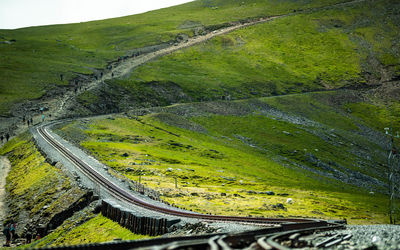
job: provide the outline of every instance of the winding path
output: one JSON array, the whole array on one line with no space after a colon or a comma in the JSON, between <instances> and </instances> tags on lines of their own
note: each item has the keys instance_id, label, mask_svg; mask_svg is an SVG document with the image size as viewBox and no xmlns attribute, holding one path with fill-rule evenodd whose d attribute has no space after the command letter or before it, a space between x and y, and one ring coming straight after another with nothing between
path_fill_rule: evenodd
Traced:
<instances>
[{"instance_id":1,"label":"winding path","mask_svg":"<svg viewBox=\"0 0 400 250\"><path fill-rule=\"evenodd\" d=\"M76 93L73 90L67 91L61 99L53 100L50 102L52 107L52 113L54 114L53 118L58 118L65 117L65 113L70 107L74 105L74 99L76 95L88 90L101 86L105 80L124 77L130 74L135 68L159 57L161 57L182 49L190 47L207 41L215 37L223 35L242 28L268 22L289 16L315 12L353 4L368 0L354 0L352 1L345 1L331 5L307 9L291 13L268 17L264 17L246 22L239 22L235 23L231 26L215 30L203 35L193 37L178 44L175 44L163 49L158 50L154 52L148 53L138 56L129 57L119 62L112 70L106 71L102 77L96 80L92 80L85 83L83 88Z\"/></svg>"}]
</instances>

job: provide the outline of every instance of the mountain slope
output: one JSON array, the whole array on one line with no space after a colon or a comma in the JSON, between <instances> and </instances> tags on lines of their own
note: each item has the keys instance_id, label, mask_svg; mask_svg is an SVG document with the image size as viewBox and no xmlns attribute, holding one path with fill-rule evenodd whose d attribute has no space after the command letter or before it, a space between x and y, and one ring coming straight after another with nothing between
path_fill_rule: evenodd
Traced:
<instances>
[{"instance_id":1,"label":"mountain slope","mask_svg":"<svg viewBox=\"0 0 400 250\"><path fill-rule=\"evenodd\" d=\"M120 115L114 117L86 119L74 122L60 129L61 134L79 144L103 162L127 177L136 180L142 175L142 182L160 191L169 202L200 212L224 214L268 216L300 216L330 218L346 218L353 223L385 222L387 181L386 162L386 138L379 132L371 128L370 119L360 119L358 112L350 113L350 108L356 111L358 107L371 106L371 113L387 122L387 117L372 104L364 100L361 95L370 96L370 92L348 91L312 93L229 102L212 102L174 105L169 107L131 111L128 116ZM293 198L296 203L287 205L286 209L277 209L277 203L285 203L287 197ZM174 177L178 180L178 189L174 188ZM265 191L273 191L276 195L268 195ZM396 128L400 125L397 119Z\"/></svg>"},{"instance_id":2,"label":"mountain slope","mask_svg":"<svg viewBox=\"0 0 400 250\"><path fill-rule=\"evenodd\" d=\"M116 80L109 84L120 86L132 91L132 95L141 97L136 91L146 89L151 94L157 86L161 89L176 86L182 93L182 101L193 100L208 100L226 98L236 99L336 88L346 86L360 86L380 83L398 77L400 68L399 58L400 24L399 13L395 12L396 6L390 1L368 1L320 12L286 17L275 21L246 28L212 40L203 45L199 45L173 54L143 66L133 72L129 80ZM383 15L386 20L382 21Z\"/></svg>"},{"instance_id":3,"label":"mountain slope","mask_svg":"<svg viewBox=\"0 0 400 250\"><path fill-rule=\"evenodd\" d=\"M35 27L13 30L0 30L0 115L10 114L10 109L13 104L29 99L39 98L51 90L57 94L56 87L65 87L77 80L84 81L90 76L93 80L94 74L100 74L99 70L105 70L108 62L115 60L119 57L152 50L149 46L161 44L165 46L175 42L179 33L188 36L213 30L230 22L263 16L277 15L289 13L296 9L316 7L333 4L342 1L338 0L320 1L264 1L254 0L232 1L223 0L215 1L201 0L178 6L127 17L75 24Z\"/></svg>"}]
</instances>

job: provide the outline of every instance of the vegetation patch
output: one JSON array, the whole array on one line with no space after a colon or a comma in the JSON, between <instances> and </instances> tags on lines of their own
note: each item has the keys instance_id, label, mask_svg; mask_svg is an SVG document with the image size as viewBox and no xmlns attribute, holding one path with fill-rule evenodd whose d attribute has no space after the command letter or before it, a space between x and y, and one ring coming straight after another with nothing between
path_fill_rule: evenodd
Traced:
<instances>
[{"instance_id":1,"label":"vegetation patch","mask_svg":"<svg viewBox=\"0 0 400 250\"><path fill-rule=\"evenodd\" d=\"M116 240L136 240L140 239L151 238L150 236L136 235L131 232L127 229L122 227L117 223L105 217L100 214L96 215L88 211L83 211L83 213L78 214L67 220L58 228L44 238L26 246L29 248L35 247L36 248L53 246L74 245L106 242Z\"/></svg>"},{"instance_id":2,"label":"vegetation patch","mask_svg":"<svg viewBox=\"0 0 400 250\"><path fill-rule=\"evenodd\" d=\"M150 114L142 116L116 116L112 119L91 118L85 131L88 137L80 144L104 163L131 179L158 190L169 203L199 212L236 215L297 217L302 216L321 218L346 218L352 223L386 222L385 183L387 179L385 172L385 149L372 138L364 135L366 127L361 126L359 117L348 114L345 107L333 101L346 97L348 91L337 91L228 102L216 102L193 104L182 104L160 109L147 110ZM82 126L78 120L61 129L65 135L72 128ZM138 141L120 140L127 137L142 138ZM190 129L194 126L204 128L200 130ZM172 122L178 114L184 114ZM292 197L293 203L285 202Z\"/></svg>"},{"instance_id":3,"label":"vegetation patch","mask_svg":"<svg viewBox=\"0 0 400 250\"><path fill-rule=\"evenodd\" d=\"M400 40L398 16L392 11L394 7L390 1L383 1L366 2L305 14L290 16L238 30L215 38L205 43L182 50L141 66L133 72L130 79L115 80L110 83L121 86L136 95L138 88L151 91L149 84L170 82L178 85L183 93L181 98L176 98L175 102L214 100L219 99L237 99L305 92L351 86L358 87L377 82L382 78L396 77L400 56L396 45ZM381 22L383 15L386 22Z\"/></svg>"},{"instance_id":4,"label":"vegetation patch","mask_svg":"<svg viewBox=\"0 0 400 250\"><path fill-rule=\"evenodd\" d=\"M78 78L82 74L95 74L100 69L105 69L108 62L115 60L126 55L151 51L151 45L174 43L180 33L191 36L205 30L211 31L229 24L229 22L250 19L265 16L285 14L291 12L295 9L317 7L341 2L340 0L318 1L303 1L295 2L288 0L277 3L276 1L244 0L240 2L225 0L210 2L203 0L132 16L83 23L34 27L12 30L0 30L0 36L5 41L13 42L0 42L0 115L10 114L10 107L17 102L29 99L35 99L52 89L67 86L74 78Z\"/></svg>"}]
</instances>

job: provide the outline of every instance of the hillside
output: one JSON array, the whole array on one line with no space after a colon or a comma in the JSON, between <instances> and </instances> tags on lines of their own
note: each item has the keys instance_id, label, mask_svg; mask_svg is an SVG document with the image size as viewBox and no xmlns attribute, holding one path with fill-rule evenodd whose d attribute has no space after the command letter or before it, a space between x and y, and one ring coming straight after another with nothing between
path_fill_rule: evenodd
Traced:
<instances>
[{"instance_id":1,"label":"hillside","mask_svg":"<svg viewBox=\"0 0 400 250\"><path fill-rule=\"evenodd\" d=\"M399 52L400 32L400 19L397 6L391 1L362 1L355 3L335 7L311 13L292 15L235 31L207 42L169 55L137 68L128 79L114 79L106 82L106 86L80 95L77 100L92 113L101 109L94 96L101 96L101 103L124 110L128 107L168 105L172 103L223 99L230 100L341 88L360 88L382 84L398 79L400 72Z\"/></svg>"},{"instance_id":2,"label":"hillside","mask_svg":"<svg viewBox=\"0 0 400 250\"><path fill-rule=\"evenodd\" d=\"M377 223L386 221L386 174L386 139L377 131L370 128L377 124L361 115L366 107L370 108L371 119L388 119L380 114L387 111L385 107L377 108L359 97L360 91L336 91L246 100L233 102L212 102L174 105L166 108L145 109L131 112L128 116L86 119L72 123L60 129L61 134L85 148L95 157L127 177L137 181L141 174L143 183L160 191L169 202L204 213L263 216L302 216L324 218L345 218L352 223ZM282 210L276 208L276 203L285 203L287 197L293 198L295 203ZM174 188L174 177L178 180L179 189ZM267 191L272 191L276 195L268 195ZM397 117L396 128L400 125Z\"/></svg>"},{"instance_id":3,"label":"hillside","mask_svg":"<svg viewBox=\"0 0 400 250\"><path fill-rule=\"evenodd\" d=\"M8 219L16 217L22 227L29 224L45 225L49 235L30 247L97 242L106 240L141 238L98 214L95 195L74 176L69 176L60 164L49 161L37 147L21 122L23 116L33 117L36 124L40 123L40 107L49 108L44 111L46 119L77 118L55 126L55 132L83 149L95 158L110 167L112 174L137 181L160 192L164 200L179 207L203 213L247 216L304 217L331 219L345 219L352 224L388 223L387 209L388 197L387 166L388 138L384 133L385 126L400 132L400 3L389 0L329 0L325 1L311 0L198 0L191 3L132 16L77 24L57 25L0 31L0 134L9 133L17 136L0 148L0 154L10 159L12 166L7 181ZM133 61L167 48L180 48L134 65ZM216 33L214 38L185 48L190 38L199 38ZM220 35L226 29L243 23L252 24ZM113 76L118 65L126 69L124 74Z\"/></svg>"},{"instance_id":4,"label":"hillside","mask_svg":"<svg viewBox=\"0 0 400 250\"><path fill-rule=\"evenodd\" d=\"M0 30L0 114L9 115L13 114L12 105L28 99L35 99L49 93L56 94L69 85L73 85L76 78L80 82L95 78L93 74L99 74L101 70L105 70L108 63L124 56L130 56L135 53L152 51L154 45L166 46L179 40L178 35L183 33L187 36L209 32L217 28L225 26L230 22L265 16L279 15L294 12L292 10L323 6L339 2L341 0L317 1L265 1L253 0L233 1L223 0L215 1L201 0L178 6L127 17L85 23L26 28L14 30ZM23 116L16 111L16 115ZM65 87L60 90L56 87Z\"/></svg>"}]
</instances>

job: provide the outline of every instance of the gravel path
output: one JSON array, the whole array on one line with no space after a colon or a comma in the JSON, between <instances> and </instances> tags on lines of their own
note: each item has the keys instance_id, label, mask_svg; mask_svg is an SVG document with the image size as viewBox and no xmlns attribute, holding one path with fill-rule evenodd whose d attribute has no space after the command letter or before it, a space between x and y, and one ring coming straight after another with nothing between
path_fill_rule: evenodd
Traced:
<instances>
[{"instance_id":1,"label":"gravel path","mask_svg":"<svg viewBox=\"0 0 400 250\"><path fill-rule=\"evenodd\" d=\"M6 214L6 206L4 202L6 194L5 189L6 182L6 178L10 169L10 163L7 157L1 156L0 157L0 225L1 231L3 228L3 222L5 218ZM0 247L4 245L5 239L2 230L0 233Z\"/></svg>"},{"instance_id":2,"label":"gravel path","mask_svg":"<svg viewBox=\"0 0 400 250\"><path fill-rule=\"evenodd\" d=\"M36 129L32 128L31 131L39 147L47 156L53 162L58 162L62 164L62 170L77 181L81 187L93 190L102 199L106 199L110 202L127 210L139 215L150 217L173 219L182 219L181 225L187 223L194 224L200 222L197 219L185 218L163 214L139 207L118 199L111 195L108 190L98 185L89 178L78 168L60 153L47 143L38 133ZM127 181L124 181L110 174L107 166L101 163L94 158L72 144L62 138L47 128L46 131L57 141L71 152L119 187L132 194L137 198L151 204L176 210L182 210L178 208L170 207L163 203L153 200L146 196L130 190ZM254 225L223 222L209 222L207 224L220 232L234 232L259 229L261 225ZM195 213L189 211L184 212ZM55 165L60 166L60 164Z\"/></svg>"},{"instance_id":3,"label":"gravel path","mask_svg":"<svg viewBox=\"0 0 400 250\"><path fill-rule=\"evenodd\" d=\"M340 230L329 231L320 233L313 234L305 237L311 239L312 245L315 246L324 241L330 238L335 237L335 239L350 235L351 238L343 241L339 244L325 249L345 250L350 249L366 249L375 250L400 249L400 225L389 225L386 224L382 225L350 225L346 226L346 229ZM314 247L310 249L319 249Z\"/></svg>"},{"instance_id":4,"label":"gravel path","mask_svg":"<svg viewBox=\"0 0 400 250\"><path fill-rule=\"evenodd\" d=\"M383 250L390 249L400 249L400 225L363 225L361 226L349 226L344 230L337 231L338 233L347 234L351 234L352 238L338 246L334 249L379 249Z\"/></svg>"}]
</instances>

